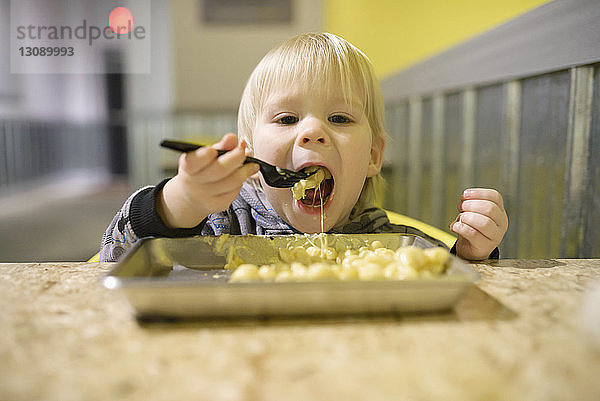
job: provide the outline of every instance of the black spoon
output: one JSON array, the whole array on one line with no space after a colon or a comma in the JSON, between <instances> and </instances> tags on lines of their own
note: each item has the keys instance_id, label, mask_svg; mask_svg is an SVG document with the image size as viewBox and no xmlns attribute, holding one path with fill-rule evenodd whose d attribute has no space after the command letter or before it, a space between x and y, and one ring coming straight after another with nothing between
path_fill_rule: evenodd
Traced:
<instances>
[{"instance_id":1,"label":"black spoon","mask_svg":"<svg viewBox=\"0 0 600 401\"><path fill-rule=\"evenodd\" d=\"M287 188L292 187L298 182L303 179L305 179L315 173L316 171L310 173L298 172L275 166L253 157L247 156L244 163L255 163L259 164L261 172L266 183L270 186L280 188ZM161 141L160 146L182 152L189 152L205 146L177 140L170 140L166 139ZM220 156L228 152L223 150L217 150L219 156Z\"/></svg>"}]
</instances>

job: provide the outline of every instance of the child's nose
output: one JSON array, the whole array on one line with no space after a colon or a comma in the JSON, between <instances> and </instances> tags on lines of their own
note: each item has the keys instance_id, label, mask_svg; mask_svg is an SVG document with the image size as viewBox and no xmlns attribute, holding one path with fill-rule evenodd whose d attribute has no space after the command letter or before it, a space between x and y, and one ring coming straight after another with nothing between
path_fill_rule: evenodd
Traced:
<instances>
[{"instance_id":1,"label":"child's nose","mask_svg":"<svg viewBox=\"0 0 600 401\"><path fill-rule=\"evenodd\" d=\"M302 136L301 141L304 144L311 143L309 142L325 143L325 137L321 135L313 135L310 133L306 133L306 134Z\"/></svg>"},{"instance_id":2,"label":"child's nose","mask_svg":"<svg viewBox=\"0 0 600 401\"><path fill-rule=\"evenodd\" d=\"M316 144L329 144L329 138L322 125L320 122L312 122L305 126L299 138L299 142L304 145L313 143Z\"/></svg>"}]
</instances>

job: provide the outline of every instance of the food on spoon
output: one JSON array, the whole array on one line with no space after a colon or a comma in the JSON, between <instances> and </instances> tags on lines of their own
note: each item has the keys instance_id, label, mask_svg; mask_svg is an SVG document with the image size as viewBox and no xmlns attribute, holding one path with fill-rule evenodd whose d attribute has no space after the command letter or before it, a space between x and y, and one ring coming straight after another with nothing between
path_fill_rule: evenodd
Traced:
<instances>
[{"instance_id":1,"label":"food on spoon","mask_svg":"<svg viewBox=\"0 0 600 401\"><path fill-rule=\"evenodd\" d=\"M307 178L299 181L292 188L293 197L297 200L307 200L312 205L319 204L319 202L315 202L317 192L319 195L319 200L324 199L331 193L332 184L326 185L324 184L333 178L331 174L325 167L319 166L310 166L303 170L307 173L316 172Z\"/></svg>"}]
</instances>

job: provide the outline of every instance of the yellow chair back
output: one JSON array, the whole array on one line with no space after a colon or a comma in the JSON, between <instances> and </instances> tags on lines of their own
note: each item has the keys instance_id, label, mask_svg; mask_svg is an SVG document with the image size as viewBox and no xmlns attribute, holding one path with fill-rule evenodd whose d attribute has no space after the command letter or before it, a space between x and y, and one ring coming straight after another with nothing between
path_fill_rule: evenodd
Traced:
<instances>
[{"instance_id":1,"label":"yellow chair back","mask_svg":"<svg viewBox=\"0 0 600 401\"><path fill-rule=\"evenodd\" d=\"M457 237L447 232L418 220L401 214L386 210L386 212L390 221L395 224L410 226L418 229L424 233L443 242L445 244L451 249L456 241Z\"/></svg>"}]
</instances>

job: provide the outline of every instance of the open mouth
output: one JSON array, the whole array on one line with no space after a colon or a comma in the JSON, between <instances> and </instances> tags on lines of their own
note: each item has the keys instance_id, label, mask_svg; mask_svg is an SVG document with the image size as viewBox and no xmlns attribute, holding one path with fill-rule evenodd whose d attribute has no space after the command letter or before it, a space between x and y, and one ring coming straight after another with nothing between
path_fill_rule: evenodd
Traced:
<instances>
[{"instance_id":1,"label":"open mouth","mask_svg":"<svg viewBox=\"0 0 600 401\"><path fill-rule=\"evenodd\" d=\"M322 166L310 166L301 170L305 172L316 172L305 180L302 180L295 185L292 189L294 198L296 199L304 205L310 207L319 207L326 204L332 193L334 185L334 181L332 176L328 169Z\"/></svg>"}]
</instances>

